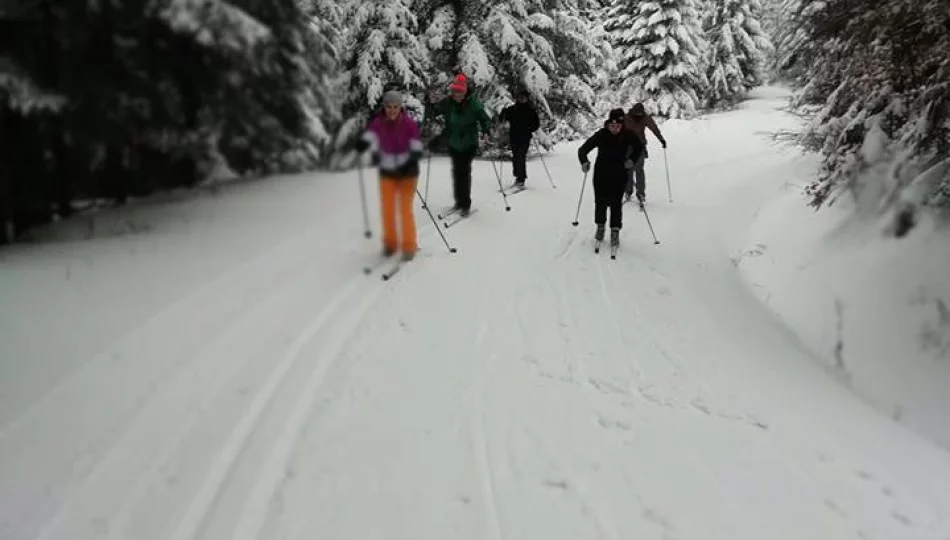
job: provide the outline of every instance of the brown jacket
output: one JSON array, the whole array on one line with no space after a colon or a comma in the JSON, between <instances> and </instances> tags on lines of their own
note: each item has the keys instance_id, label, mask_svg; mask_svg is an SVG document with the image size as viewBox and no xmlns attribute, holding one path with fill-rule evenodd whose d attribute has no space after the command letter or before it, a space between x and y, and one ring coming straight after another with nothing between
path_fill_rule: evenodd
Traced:
<instances>
[{"instance_id":1,"label":"brown jacket","mask_svg":"<svg viewBox=\"0 0 950 540\"><path fill-rule=\"evenodd\" d=\"M624 125L626 129L635 133L640 138L642 143L646 146L647 142L645 134L645 130L649 128L660 142L665 141L656 123L653 119L651 115L647 114L642 116L634 116L628 113L624 119Z\"/></svg>"}]
</instances>

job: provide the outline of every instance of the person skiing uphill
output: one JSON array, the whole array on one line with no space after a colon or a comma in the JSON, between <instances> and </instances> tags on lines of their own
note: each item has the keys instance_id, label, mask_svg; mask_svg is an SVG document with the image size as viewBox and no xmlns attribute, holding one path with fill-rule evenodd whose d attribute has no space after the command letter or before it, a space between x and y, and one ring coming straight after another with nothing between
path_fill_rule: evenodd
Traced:
<instances>
[{"instance_id":1,"label":"person skiing uphill","mask_svg":"<svg viewBox=\"0 0 950 540\"><path fill-rule=\"evenodd\" d=\"M530 95L525 89L516 94L516 103L504 109L500 115L500 120L509 122L509 142L512 153L512 159L513 175L515 179L515 187L523 187L527 177L526 166L526 161L533 133L540 128L540 119L535 109L529 100Z\"/></svg>"},{"instance_id":2,"label":"person skiing uphill","mask_svg":"<svg viewBox=\"0 0 950 540\"><path fill-rule=\"evenodd\" d=\"M633 162L640 158L643 151L643 144L635 134L624 129L624 111L620 108L611 110L604 127L599 130L586 140L578 150L578 156L583 170L586 174L590 169L590 163L587 156L594 148L598 150L593 177L595 204L595 241L603 242L608 208L610 212L611 248L619 246L619 234L622 227L622 217L623 195L627 180L627 169L633 168Z\"/></svg>"},{"instance_id":3,"label":"person skiing uphill","mask_svg":"<svg viewBox=\"0 0 950 540\"><path fill-rule=\"evenodd\" d=\"M373 162L379 166L383 254L389 257L401 248L404 260L412 260L417 250L417 235L413 210L413 202L420 168L419 163L423 149L418 125L404 110L403 96L397 91L391 90L383 94L383 114L373 117L361 139L356 142L356 148L362 152L370 148L373 152ZM397 209L402 231L397 235Z\"/></svg>"},{"instance_id":4,"label":"person skiing uphill","mask_svg":"<svg viewBox=\"0 0 950 540\"><path fill-rule=\"evenodd\" d=\"M473 96L468 95L468 83L464 74L458 74L450 85L451 96L439 100L434 93L429 96L429 106L426 112L445 117L445 127L443 133L445 137L452 165L453 187L455 206L464 217L469 214L471 206L471 183L472 163L479 147L479 134L489 133L491 126L491 121L480 101Z\"/></svg>"},{"instance_id":5,"label":"person skiing uphill","mask_svg":"<svg viewBox=\"0 0 950 540\"><path fill-rule=\"evenodd\" d=\"M667 148L667 143L652 116L646 113L644 105L637 102L628 112L625 118L625 128L638 136L643 146L643 152L640 158L634 161L634 167L629 173L625 193L628 201L634 193L634 186L636 189L636 196L641 206L645 201L645 161L648 157L646 133L647 127L660 142L663 148Z\"/></svg>"}]
</instances>

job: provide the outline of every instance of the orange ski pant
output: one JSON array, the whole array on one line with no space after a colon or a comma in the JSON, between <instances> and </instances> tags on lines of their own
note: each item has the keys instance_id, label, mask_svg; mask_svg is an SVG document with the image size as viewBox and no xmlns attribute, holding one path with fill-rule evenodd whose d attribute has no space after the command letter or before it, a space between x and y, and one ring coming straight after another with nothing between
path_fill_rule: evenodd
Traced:
<instances>
[{"instance_id":1,"label":"orange ski pant","mask_svg":"<svg viewBox=\"0 0 950 540\"><path fill-rule=\"evenodd\" d=\"M382 236L384 247L395 251L400 250L405 253L415 253L417 249L417 236L414 216L413 203L418 177L400 178L380 176L381 217L382 221ZM397 212L399 218L401 229L397 235Z\"/></svg>"}]
</instances>

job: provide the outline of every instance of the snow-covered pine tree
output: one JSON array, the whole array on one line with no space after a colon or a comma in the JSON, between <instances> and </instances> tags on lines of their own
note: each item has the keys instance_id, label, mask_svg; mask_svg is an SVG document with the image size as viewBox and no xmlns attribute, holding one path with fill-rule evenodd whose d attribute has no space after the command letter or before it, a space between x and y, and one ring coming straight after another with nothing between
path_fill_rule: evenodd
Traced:
<instances>
[{"instance_id":1,"label":"snow-covered pine tree","mask_svg":"<svg viewBox=\"0 0 950 540\"><path fill-rule=\"evenodd\" d=\"M691 117L697 113L708 87L706 75L706 59L703 53L707 47L703 32L701 19L694 0L646 0L639 2L615 0L608 12L605 24L619 58L618 62L620 82L630 99L642 102L652 114L672 118Z\"/></svg>"},{"instance_id":2,"label":"snow-covered pine tree","mask_svg":"<svg viewBox=\"0 0 950 540\"><path fill-rule=\"evenodd\" d=\"M802 41L809 52L818 51L813 61L805 66L809 81L802 91L809 93L812 101L823 103L802 139L810 148L821 151L824 158L818 179L806 189L816 207L832 203L845 194L850 195L859 210L884 213L891 221L893 234L903 237L913 225L921 207L950 208L950 111L950 40L945 28L950 27L950 1L878 0L870 5L846 2L825 4L804 22L808 38Z\"/></svg>"},{"instance_id":3,"label":"snow-covered pine tree","mask_svg":"<svg viewBox=\"0 0 950 540\"><path fill-rule=\"evenodd\" d=\"M304 150L309 138L301 91L305 85L302 33L304 21L293 0L157 0L42 2L16 0L26 15L20 22L0 31L6 63L15 67L19 90L33 86L69 105L42 115L31 115L6 96L4 126L8 138L17 141L19 159L11 181L15 191L31 190L29 196L15 202L18 222L25 227L51 218L54 204L60 213L70 213L66 206L73 197L124 199L172 187L192 186L204 179L214 165L219 148L237 171L266 171L287 168L286 159Z\"/></svg>"},{"instance_id":4,"label":"snow-covered pine tree","mask_svg":"<svg viewBox=\"0 0 950 540\"><path fill-rule=\"evenodd\" d=\"M332 135L341 125L342 98L333 90L333 84L341 69L342 64L344 5L337 0L298 0L298 7L307 19L307 31L303 36L307 68L306 83L303 92L303 99L310 123L310 131L314 134L321 158L328 158L331 154Z\"/></svg>"},{"instance_id":5,"label":"snow-covered pine tree","mask_svg":"<svg viewBox=\"0 0 950 540\"><path fill-rule=\"evenodd\" d=\"M807 70L819 57L824 43L811 41L810 37L811 31L810 26L827 6L827 2L820 0L776 0L781 2L779 9L781 22L773 39L776 50L775 69L779 77L798 85L804 84L807 77Z\"/></svg>"},{"instance_id":6,"label":"snow-covered pine tree","mask_svg":"<svg viewBox=\"0 0 950 540\"><path fill-rule=\"evenodd\" d=\"M599 69L607 60L604 38L595 34L591 40L591 24L582 17L582 10L589 7L587 0L485 0L466 2L439 0L422 0L427 24L426 39L440 77L433 82L442 85L455 73L465 73L472 83L474 92L486 105L488 111L493 114L511 102L512 92L522 88L528 90L539 109L543 124L558 138L574 134L584 123L584 117L593 114L594 92L592 87Z\"/></svg>"},{"instance_id":7,"label":"snow-covered pine tree","mask_svg":"<svg viewBox=\"0 0 950 540\"><path fill-rule=\"evenodd\" d=\"M779 36L783 29L784 21L782 7L783 0L762 0L763 15L762 18L762 28L773 47L765 54L766 81L771 82L779 78L779 74L777 69L778 57L778 48Z\"/></svg>"},{"instance_id":8,"label":"snow-covered pine tree","mask_svg":"<svg viewBox=\"0 0 950 540\"><path fill-rule=\"evenodd\" d=\"M729 106L744 98L749 90L763 83L764 77L766 56L773 48L761 25L762 8L758 0L713 0L704 22L707 38L710 44L707 74L710 85L706 102L708 107L718 107Z\"/></svg>"},{"instance_id":9,"label":"snow-covered pine tree","mask_svg":"<svg viewBox=\"0 0 950 540\"><path fill-rule=\"evenodd\" d=\"M343 123L336 136L336 147L339 151L359 135L371 115L375 113L385 88L390 85L397 87L404 93L407 108L416 113L417 120L421 120L422 99L430 69L430 59L419 35L419 23L411 4L406 0L366 0L354 4L348 16L350 27L346 45L348 53L344 61L341 87L345 93L343 108Z\"/></svg>"},{"instance_id":10,"label":"snow-covered pine tree","mask_svg":"<svg viewBox=\"0 0 950 540\"><path fill-rule=\"evenodd\" d=\"M305 170L315 165L319 156L313 141L320 135L312 131L305 103L306 90L313 82L309 77L305 40L308 22L296 0L230 0L234 6L244 12L251 23L248 28L258 27L269 37L241 67L243 84L233 86L240 93L232 93L234 107L224 119L220 146L229 159L248 166L242 170L259 174ZM193 3L197 0L174 0Z\"/></svg>"},{"instance_id":11,"label":"snow-covered pine tree","mask_svg":"<svg viewBox=\"0 0 950 540\"><path fill-rule=\"evenodd\" d=\"M535 31L549 42L555 53L555 65L543 67L548 70L548 77L551 82L549 93L543 97L551 116L545 126L545 137L538 137L541 143L552 143L588 134L592 122L598 118L597 110L598 92L607 81L604 76L615 68L607 34L596 20L592 21L585 15L600 6L588 0L540 0L529 5L529 17L537 20ZM554 25L544 25L543 13L549 16Z\"/></svg>"}]
</instances>

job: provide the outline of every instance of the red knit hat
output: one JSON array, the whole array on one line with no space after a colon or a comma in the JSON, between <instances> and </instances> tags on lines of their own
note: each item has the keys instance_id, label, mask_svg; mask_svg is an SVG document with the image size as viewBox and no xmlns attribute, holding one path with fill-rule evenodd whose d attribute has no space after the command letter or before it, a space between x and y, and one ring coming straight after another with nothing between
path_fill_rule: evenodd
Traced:
<instances>
[{"instance_id":1,"label":"red knit hat","mask_svg":"<svg viewBox=\"0 0 950 540\"><path fill-rule=\"evenodd\" d=\"M453 82L449 85L449 89L453 91L466 92L468 84L467 79L464 74L458 74L455 78Z\"/></svg>"}]
</instances>

